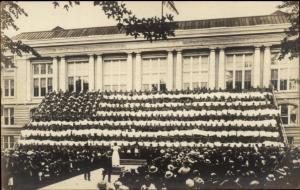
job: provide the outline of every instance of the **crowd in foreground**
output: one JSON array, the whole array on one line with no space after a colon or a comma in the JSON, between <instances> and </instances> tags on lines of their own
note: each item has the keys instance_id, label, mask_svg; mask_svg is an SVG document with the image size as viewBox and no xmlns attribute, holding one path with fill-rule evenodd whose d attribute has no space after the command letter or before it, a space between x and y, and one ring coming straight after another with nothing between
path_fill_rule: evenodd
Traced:
<instances>
[{"instance_id":1,"label":"crowd in foreground","mask_svg":"<svg viewBox=\"0 0 300 190\"><path fill-rule=\"evenodd\" d=\"M249 147L231 148L227 147L209 148L166 148L156 147L148 148L136 146L120 150L121 158L146 158L148 163L135 170L123 172L114 187L108 186L105 183L99 182L99 189L140 189L144 190L149 189L196 189L207 188L211 189L222 188L263 188L272 189L277 188L282 189L295 188L299 188L300 168L300 149L294 148L262 147L258 149ZM29 146L25 146L13 151L1 152L1 163L5 173L2 177L2 188L7 189L20 189L28 184L38 184L50 178L55 178L80 171L91 170L97 168L106 168L104 159L111 154L110 147L91 147Z\"/></svg>"},{"instance_id":2,"label":"crowd in foreground","mask_svg":"<svg viewBox=\"0 0 300 190\"><path fill-rule=\"evenodd\" d=\"M264 188L269 189L280 189L299 188L300 170L300 153L299 149L267 147L259 149L253 148L228 148L223 147L219 148L206 148L196 149L192 148L180 149L161 149L159 154L148 160L148 164L140 167L136 171L126 172L120 176L119 180L123 185L127 186L131 189L141 189L143 190L150 189L214 189L218 188L227 189L253 188L258 189Z\"/></svg>"}]
</instances>

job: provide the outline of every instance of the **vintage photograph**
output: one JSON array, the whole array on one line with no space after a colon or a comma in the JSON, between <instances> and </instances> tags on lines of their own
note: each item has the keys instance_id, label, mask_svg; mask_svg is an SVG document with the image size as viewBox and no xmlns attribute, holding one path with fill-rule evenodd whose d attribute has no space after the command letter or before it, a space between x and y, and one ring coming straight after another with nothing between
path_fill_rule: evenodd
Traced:
<instances>
[{"instance_id":1,"label":"vintage photograph","mask_svg":"<svg viewBox=\"0 0 300 190\"><path fill-rule=\"evenodd\" d=\"M1 1L1 190L187 190L210 189L300 189L300 83L299 42L299 1L43 1Z\"/></svg>"}]
</instances>

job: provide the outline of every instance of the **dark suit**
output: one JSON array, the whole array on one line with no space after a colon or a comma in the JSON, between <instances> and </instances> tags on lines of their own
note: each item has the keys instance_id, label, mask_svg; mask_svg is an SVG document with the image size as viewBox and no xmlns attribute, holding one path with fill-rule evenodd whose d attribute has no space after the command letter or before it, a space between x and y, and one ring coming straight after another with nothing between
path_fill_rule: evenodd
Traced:
<instances>
[{"instance_id":1,"label":"dark suit","mask_svg":"<svg viewBox=\"0 0 300 190\"><path fill-rule=\"evenodd\" d=\"M103 180L104 180L106 175L108 175L108 182L111 182L112 164L112 159L111 155L106 155L105 159L104 160L104 167L103 176Z\"/></svg>"}]
</instances>

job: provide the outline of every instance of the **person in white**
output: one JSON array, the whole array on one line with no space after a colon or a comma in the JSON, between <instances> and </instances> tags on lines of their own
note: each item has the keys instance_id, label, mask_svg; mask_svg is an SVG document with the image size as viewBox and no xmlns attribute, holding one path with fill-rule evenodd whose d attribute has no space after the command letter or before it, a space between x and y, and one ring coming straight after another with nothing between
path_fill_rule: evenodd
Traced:
<instances>
[{"instance_id":1,"label":"person in white","mask_svg":"<svg viewBox=\"0 0 300 190\"><path fill-rule=\"evenodd\" d=\"M117 143L114 143L114 146L112 148L113 152L112 157L112 164L113 168L115 166L119 166L120 164L120 159L119 152L118 152L120 148L121 147L117 146Z\"/></svg>"}]
</instances>

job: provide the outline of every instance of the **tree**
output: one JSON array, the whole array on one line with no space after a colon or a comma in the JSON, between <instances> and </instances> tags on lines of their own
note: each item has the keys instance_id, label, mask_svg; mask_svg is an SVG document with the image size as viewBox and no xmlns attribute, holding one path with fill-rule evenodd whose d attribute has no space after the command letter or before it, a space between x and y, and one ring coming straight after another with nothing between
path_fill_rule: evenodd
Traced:
<instances>
[{"instance_id":1,"label":"tree","mask_svg":"<svg viewBox=\"0 0 300 190\"><path fill-rule=\"evenodd\" d=\"M279 58L280 60L284 58L287 55L289 55L289 58L292 59L296 57L299 57L299 45L300 41L299 36L299 1L283 1L283 3L277 7L280 9L285 9L286 16L287 16L291 24L291 26L285 31L286 35L282 41L281 42L281 50Z\"/></svg>"},{"instance_id":2,"label":"tree","mask_svg":"<svg viewBox=\"0 0 300 190\"><path fill-rule=\"evenodd\" d=\"M3 67L3 63L6 63L10 61L5 55L5 52L9 50L14 54L17 54L18 56L22 56L22 53L31 53L36 56L40 56L33 48L25 44L20 41L14 41L6 35L5 35L4 31L10 28L11 27L15 30L16 30L20 29L16 26L15 21L15 19L18 19L21 15L27 16L27 14L24 9L21 8L16 2L10 1L1 1L0 3L1 7L0 12L1 10L1 68Z\"/></svg>"},{"instance_id":3,"label":"tree","mask_svg":"<svg viewBox=\"0 0 300 190\"><path fill-rule=\"evenodd\" d=\"M177 26L175 22L173 22L173 15L169 14L163 15L161 17L141 18L137 18L131 11L127 9L125 4L123 2L113 1L92 1L93 5L100 7L107 17L114 19L118 22L117 26L120 31L125 32L126 35L132 36L136 38L142 36L147 40L151 42L158 40L165 40L171 36L175 36L175 30ZM13 1L1 1L1 63L7 62L9 60L5 56L5 52L10 50L12 54L17 54L18 56L22 56L22 53L30 53L36 56L40 57L39 53L29 46L25 44L20 41L14 41L6 35L5 35L4 31L11 27L15 30L19 30L15 23L16 18L17 20L21 15L28 16L24 9L19 6L17 2ZM80 1L65 1L63 2L53 1L54 8L61 6L68 11L72 7L75 5L80 5ZM171 2L172 6L176 6Z\"/></svg>"}]
</instances>

